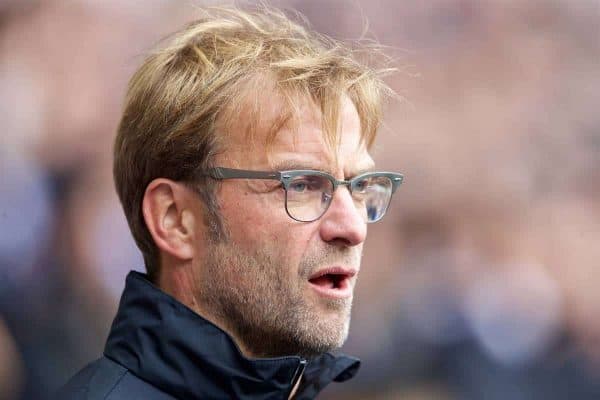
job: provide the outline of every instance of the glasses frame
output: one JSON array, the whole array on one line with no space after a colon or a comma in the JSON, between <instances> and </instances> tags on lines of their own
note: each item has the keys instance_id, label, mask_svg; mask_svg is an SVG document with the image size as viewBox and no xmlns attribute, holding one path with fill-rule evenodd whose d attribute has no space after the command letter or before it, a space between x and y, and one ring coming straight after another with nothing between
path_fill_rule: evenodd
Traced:
<instances>
[{"instance_id":1,"label":"glasses frame","mask_svg":"<svg viewBox=\"0 0 600 400\"><path fill-rule=\"evenodd\" d=\"M292 216L288 210L287 199L289 186L295 177L305 175L315 175L327 178L332 184L333 188L332 193L332 198L338 186L347 186L351 195L358 182L366 177L385 177L389 178L392 184L392 189L389 200L384 211L379 219L372 221L367 221L367 223L372 223L381 220L386 213L393 195L405 178L402 174L391 172L367 172L356 176L348 180L339 180L330 174L322 171L314 170L297 170L275 171L263 171L236 169L223 167L215 167L207 170L205 175L217 180L238 179L255 179L276 180L280 182L284 188L285 192L285 209L288 216L294 220L301 222L312 222L321 218L327 211L331 203L331 199L328 203L327 206L319 216L309 221L300 220Z\"/></svg>"}]
</instances>

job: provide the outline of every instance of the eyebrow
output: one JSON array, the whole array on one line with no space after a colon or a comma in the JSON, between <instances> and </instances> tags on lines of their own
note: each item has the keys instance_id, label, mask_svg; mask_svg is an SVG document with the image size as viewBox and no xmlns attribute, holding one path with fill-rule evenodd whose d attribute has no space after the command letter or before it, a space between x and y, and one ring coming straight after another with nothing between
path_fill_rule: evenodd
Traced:
<instances>
[{"instance_id":1,"label":"eyebrow","mask_svg":"<svg viewBox=\"0 0 600 400\"><path fill-rule=\"evenodd\" d=\"M273 163L273 168L275 171L298 170L310 170L326 172L330 174L335 176L335 173L328 167L324 165L317 164L295 160L284 160L277 162ZM375 166L373 162L369 162L365 167L354 169L350 172L353 172L347 176L351 177L360 175L364 173L373 171ZM343 178L347 178L346 176Z\"/></svg>"}]
</instances>

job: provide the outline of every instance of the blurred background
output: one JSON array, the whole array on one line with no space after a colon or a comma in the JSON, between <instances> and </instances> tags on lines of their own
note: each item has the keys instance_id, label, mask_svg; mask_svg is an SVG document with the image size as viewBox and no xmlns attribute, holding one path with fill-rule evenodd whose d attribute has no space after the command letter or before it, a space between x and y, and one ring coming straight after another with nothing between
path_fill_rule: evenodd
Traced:
<instances>
[{"instance_id":1,"label":"blurred background","mask_svg":"<svg viewBox=\"0 0 600 400\"><path fill-rule=\"evenodd\" d=\"M363 368L353 381L328 387L321 399L600 399L600 2L596 0L447 0L405 1L281 0L271 4L302 11L317 30L340 39L358 39L368 19L370 35L389 47L401 71L387 81L403 98L390 104L374 153L382 169L403 171L406 177L384 222L371 226L355 301L350 337L343 351L363 358ZM46 399L77 370L100 355L128 270L143 270L142 259L131 238L111 181L111 149L127 81L150 48L160 39L194 18L194 6L217 3L179 0L0 0L0 399Z\"/></svg>"}]
</instances>

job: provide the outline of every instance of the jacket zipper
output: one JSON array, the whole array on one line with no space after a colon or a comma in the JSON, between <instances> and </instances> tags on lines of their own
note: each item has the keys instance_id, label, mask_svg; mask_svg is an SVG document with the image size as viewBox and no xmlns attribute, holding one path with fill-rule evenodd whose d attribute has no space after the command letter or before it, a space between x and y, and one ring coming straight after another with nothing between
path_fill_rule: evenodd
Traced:
<instances>
[{"instance_id":1,"label":"jacket zipper","mask_svg":"<svg viewBox=\"0 0 600 400\"><path fill-rule=\"evenodd\" d=\"M296 386L299 382L302 377L305 370L307 364L307 360L303 359L301 359L292 379L291 383L291 387L290 391L288 395L288 399L290 399L291 394L295 391L294 395L297 394L297 390Z\"/></svg>"}]
</instances>

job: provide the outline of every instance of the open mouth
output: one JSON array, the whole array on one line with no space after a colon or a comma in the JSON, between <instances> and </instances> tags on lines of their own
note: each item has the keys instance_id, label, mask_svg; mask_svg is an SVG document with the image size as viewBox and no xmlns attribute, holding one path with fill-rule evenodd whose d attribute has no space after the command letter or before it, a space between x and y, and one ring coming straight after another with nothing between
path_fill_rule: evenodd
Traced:
<instances>
[{"instance_id":1,"label":"open mouth","mask_svg":"<svg viewBox=\"0 0 600 400\"><path fill-rule=\"evenodd\" d=\"M348 280L346 275L334 274L326 274L320 276L316 278L310 279L309 282L313 284L324 288L335 289L340 289L348 285Z\"/></svg>"},{"instance_id":2,"label":"open mouth","mask_svg":"<svg viewBox=\"0 0 600 400\"><path fill-rule=\"evenodd\" d=\"M310 277L309 282L313 288L321 295L328 297L339 298L348 297L352 294L351 279L357 272L353 270L349 270L337 267L333 267L320 271Z\"/></svg>"}]
</instances>

